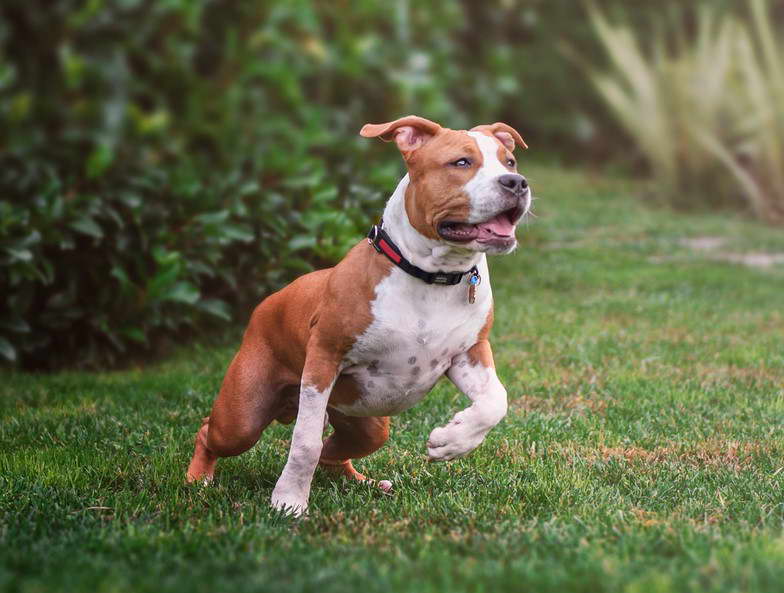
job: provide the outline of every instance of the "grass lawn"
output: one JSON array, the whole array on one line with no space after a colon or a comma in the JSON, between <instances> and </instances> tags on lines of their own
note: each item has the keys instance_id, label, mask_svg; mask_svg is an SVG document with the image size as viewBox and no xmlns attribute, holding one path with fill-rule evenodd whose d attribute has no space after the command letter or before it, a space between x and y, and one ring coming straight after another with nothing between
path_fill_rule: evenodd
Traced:
<instances>
[{"instance_id":1,"label":"grass lawn","mask_svg":"<svg viewBox=\"0 0 784 593\"><path fill-rule=\"evenodd\" d=\"M500 375L511 395L510 413L477 451L464 460L443 464L426 464L425 442L430 430L467 404L448 382L442 382L423 403L393 420L391 441L379 452L356 464L360 472L395 482L392 495L316 473L309 520L297 522L273 515L266 506L285 459L291 427L274 425L248 454L220 462L213 487L185 487L183 478L200 418L207 413L236 344L184 346L172 360L144 368L114 373L2 374L0 390L0 591L309 591L328 592L451 591L781 591L784 584L784 265L756 268L718 259L734 253L784 252L783 232L725 215L677 215L630 198L637 188L621 179L600 179L547 166L525 168L538 194L538 219L520 232L521 247L515 255L490 261L497 307L493 344ZM712 250L697 250L683 239L720 236L724 243Z\"/></svg>"}]
</instances>

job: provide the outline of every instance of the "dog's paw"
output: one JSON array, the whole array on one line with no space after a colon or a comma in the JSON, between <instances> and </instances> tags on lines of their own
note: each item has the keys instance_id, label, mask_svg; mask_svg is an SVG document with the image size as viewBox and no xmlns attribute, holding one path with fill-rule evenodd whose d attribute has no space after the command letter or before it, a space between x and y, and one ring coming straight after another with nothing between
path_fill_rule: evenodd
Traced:
<instances>
[{"instance_id":1,"label":"dog's paw","mask_svg":"<svg viewBox=\"0 0 784 593\"><path fill-rule=\"evenodd\" d=\"M271 507L285 515L299 518L307 513L308 507L307 498L290 493L283 493L273 492L271 500Z\"/></svg>"},{"instance_id":2,"label":"dog's paw","mask_svg":"<svg viewBox=\"0 0 784 593\"><path fill-rule=\"evenodd\" d=\"M213 481L213 474L209 473L193 473L190 471L188 471L185 478L185 484L197 484L201 486L209 486Z\"/></svg>"},{"instance_id":3,"label":"dog's paw","mask_svg":"<svg viewBox=\"0 0 784 593\"><path fill-rule=\"evenodd\" d=\"M427 442L427 453L430 461L447 461L465 456L481 444L487 431L480 431L468 423L451 421L447 426L435 428L431 433Z\"/></svg>"}]
</instances>

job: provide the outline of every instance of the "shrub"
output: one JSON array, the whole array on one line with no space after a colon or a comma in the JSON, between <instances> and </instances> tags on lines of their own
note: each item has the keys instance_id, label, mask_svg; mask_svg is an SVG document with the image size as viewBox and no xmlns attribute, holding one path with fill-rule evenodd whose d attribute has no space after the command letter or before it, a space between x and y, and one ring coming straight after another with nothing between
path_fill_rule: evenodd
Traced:
<instances>
[{"instance_id":1,"label":"shrub","mask_svg":"<svg viewBox=\"0 0 784 593\"><path fill-rule=\"evenodd\" d=\"M0 165L0 284L4 305L0 318L0 355L30 366L49 366L77 360L86 365L111 362L157 343L159 337L246 311L261 295L296 274L333 261L360 237L382 195L371 186L391 188L398 167L377 168L371 177L355 178L367 146L350 142L363 118L345 108L338 133L326 106L312 100L312 93L347 95L343 60L330 64L310 35L312 11L242 2L109 2L20 4L4 5L0 29L3 138L4 151ZM373 58L359 64L366 75L373 67Z\"/></svg>"},{"instance_id":2,"label":"shrub","mask_svg":"<svg viewBox=\"0 0 784 593\"><path fill-rule=\"evenodd\" d=\"M784 223L784 49L777 44L764 0L748 0L751 19L740 18L728 12L720 12L711 4L702 5L696 14L696 35L690 35L685 24L675 34L662 28L653 38L648 53L629 26L610 24L600 11L593 9L591 15L596 32L613 62L609 73L592 72L592 80L609 107L647 160L655 180L656 194L670 200L674 205L691 206L697 203L746 207L763 220Z\"/></svg>"}]
</instances>

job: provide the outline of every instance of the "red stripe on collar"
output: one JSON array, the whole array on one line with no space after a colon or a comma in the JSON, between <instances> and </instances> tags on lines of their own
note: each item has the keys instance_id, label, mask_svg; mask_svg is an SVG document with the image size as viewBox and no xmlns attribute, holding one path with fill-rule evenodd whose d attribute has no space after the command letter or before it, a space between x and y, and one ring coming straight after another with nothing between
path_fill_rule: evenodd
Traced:
<instances>
[{"instance_id":1,"label":"red stripe on collar","mask_svg":"<svg viewBox=\"0 0 784 593\"><path fill-rule=\"evenodd\" d=\"M394 251L388 244L384 239L378 241L379 247L383 250L386 255L395 262L398 263L401 261L401 256Z\"/></svg>"}]
</instances>

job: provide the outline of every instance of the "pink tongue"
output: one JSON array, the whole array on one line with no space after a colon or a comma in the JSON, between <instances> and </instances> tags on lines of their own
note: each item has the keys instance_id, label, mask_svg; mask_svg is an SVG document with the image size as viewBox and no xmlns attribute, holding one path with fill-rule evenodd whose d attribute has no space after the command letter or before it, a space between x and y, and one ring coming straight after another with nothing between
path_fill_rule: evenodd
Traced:
<instances>
[{"instance_id":1,"label":"pink tongue","mask_svg":"<svg viewBox=\"0 0 784 593\"><path fill-rule=\"evenodd\" d=\"M510 221L506 214L503 213L488 221L477 225L481 235L488 236L494 236L508 237L514 235L515 227Z\"/></svg>"}]
</instances>

